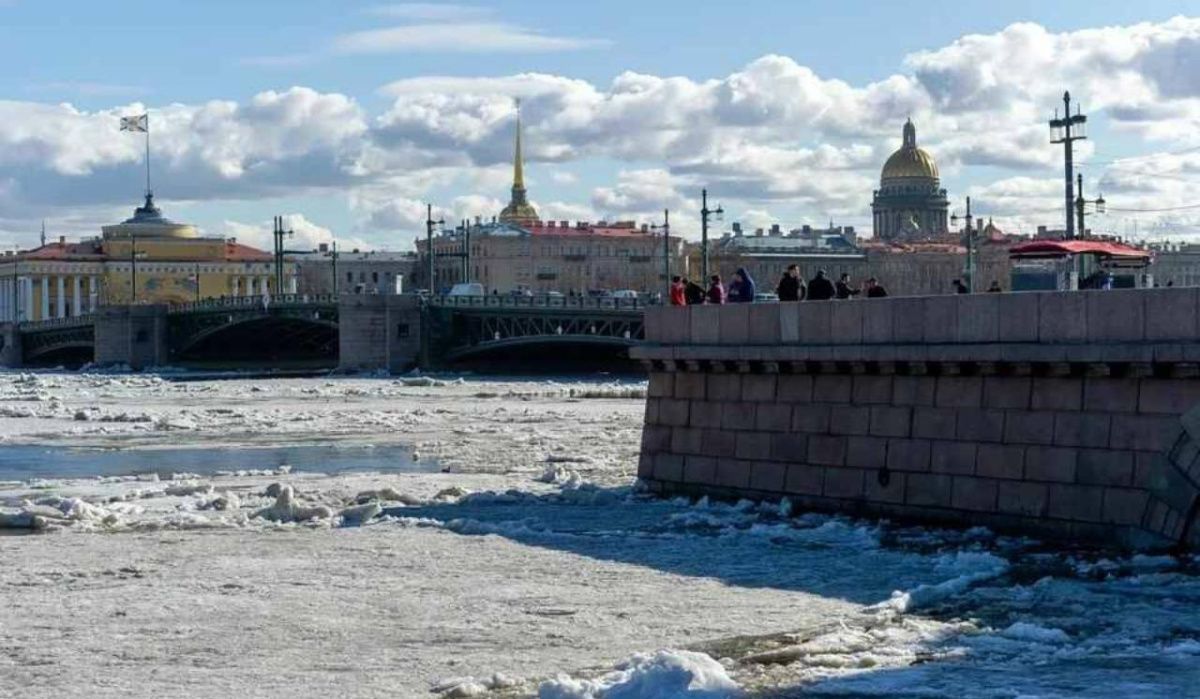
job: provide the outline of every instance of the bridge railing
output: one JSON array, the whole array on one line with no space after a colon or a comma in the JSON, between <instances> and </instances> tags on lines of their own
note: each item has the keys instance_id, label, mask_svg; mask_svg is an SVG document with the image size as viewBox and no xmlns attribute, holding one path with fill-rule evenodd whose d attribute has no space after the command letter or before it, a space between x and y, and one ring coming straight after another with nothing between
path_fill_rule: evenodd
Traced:
<instances>
[{"instance_id":1,"label":"bridge railing","mask_svg":"<svg viewBox=\"0 0 1200 699\"><path fill-rule=\"evenodd\" d=\"M21 331L25 332L67 327L73 327L85 325L89 325L93 322L91 313L75 316L29 321L21 321L19 324Z\"/></svg>"},{"instance_id":2,"label":"bridge railing","mask_svg":"<svg viewBox=\"0 0 1200 699\"><path fill-rule=\"evenodd\" d=\"M264 302L264 296L240 296L238 297L220 297L205 299L200 301L177 304L172 304L169 309L169 313L184 313L204 310L261 307ZM297 305L310 304L317 305L336 304L338 299L337 295L327 294L282 294L266 297L268 305Z\"/></svg>"},{"instance_id":3,"label":"bridge railing","mask_svg":"<svg viewBox=\"0 0 1200 699\"><path fill-rule=\"evenodd\" d=\"M488 308L534 308L569 309L637 310L654 305L640 298L589 297L485 295L463 296L437 295L428 298L431 305L445 307Z\"/></svg>"}]
</instances>

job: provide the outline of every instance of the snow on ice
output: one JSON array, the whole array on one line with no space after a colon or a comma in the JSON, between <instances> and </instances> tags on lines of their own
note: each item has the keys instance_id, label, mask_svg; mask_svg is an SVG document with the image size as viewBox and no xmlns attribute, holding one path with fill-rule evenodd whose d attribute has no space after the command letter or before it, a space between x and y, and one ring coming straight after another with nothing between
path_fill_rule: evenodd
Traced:
<instances>
[{"instance_id":1,"label":"snow on ice","mask_svg":"<svg viewBox=\"0 0 1200 699\"><path fill-rule=\"evenodd\" d=\"M49 473L0 483L0 533L40 532L30 536L1 536L0 696L158 696L725 697L801 693L814 696L1196 696L1200 685L1200 585L1196 558L1065 551L979 529L949 531L801 512L786 500L776 503L655 500L634 483L645 383L636 381L509 380L429 376L176 382L134 374L0 373L0 436L4 445L157 451L165 459L150 472L64 477ZM327 474L264 463L197 474L170 464L170 448L254 448L317 442L352 447L403 445L438 464L437 472L408 472L385 463L376 471L339 472L334 454Z\"/></svg>"}]
</instances>

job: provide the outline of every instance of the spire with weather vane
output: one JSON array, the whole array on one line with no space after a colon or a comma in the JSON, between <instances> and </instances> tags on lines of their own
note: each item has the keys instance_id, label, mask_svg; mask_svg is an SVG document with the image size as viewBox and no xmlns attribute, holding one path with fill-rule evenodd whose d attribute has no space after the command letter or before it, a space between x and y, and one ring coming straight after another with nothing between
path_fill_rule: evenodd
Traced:
<instances>
[{"instance_id":1,"label":"spire with weather vane","mask_svg":"<svg viewBox=\"0 0 1200 699\"><path fill-rule=\"evenodd\" d=\"M537 212L527 201L523 173L522 134L520 116L520 99L516 103L517 112L516 117L514 156L513 169L513 180L510 203L500 212L499 218L501 222L517 225L528 225L536 223L539 219Z\"/></svg>"}]
</instances>

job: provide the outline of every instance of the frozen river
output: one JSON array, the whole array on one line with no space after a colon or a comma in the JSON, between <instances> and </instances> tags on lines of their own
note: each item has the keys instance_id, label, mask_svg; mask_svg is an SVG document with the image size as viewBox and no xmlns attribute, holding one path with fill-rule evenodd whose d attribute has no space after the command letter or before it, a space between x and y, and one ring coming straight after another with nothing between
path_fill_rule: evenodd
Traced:
<instances>
[{"instance_id":1,"label":"frozen river","mask_svg":"<svg viewBox=\"0 0 1200 699\"><path fill-rule=\"evenodd\" d=\"M171 382L150 376L0 373L0 521L36 535L0 537L0 697L376 697L475 696L616 697L736 696L1087 697L1200 696L1200 579L1195 558L1147 557L1060 550L982 530L931 530L793 512L788 505L650 500L634 488L644 384L627 380L365 378Z\"/></svg>"}]
</instances>

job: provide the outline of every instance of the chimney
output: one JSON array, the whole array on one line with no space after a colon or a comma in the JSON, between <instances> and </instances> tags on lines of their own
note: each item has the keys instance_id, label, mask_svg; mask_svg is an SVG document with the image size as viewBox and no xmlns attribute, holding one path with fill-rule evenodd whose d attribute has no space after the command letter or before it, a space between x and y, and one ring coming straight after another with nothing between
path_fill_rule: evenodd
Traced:
<instances>
[{"instance_id":1,"label":"chimney","mask_svg":"<svg viewBox=\"0 0 1200 699\"><path fill-rule=\"evenodd\" d=\"M755 229L755 237L762 237L764 233L764 229L760 227L759 227Z\"/></svg>"},{"instance_id":2,"label":"chimney","mask_svg":"<svg viewBox=\"0 0 1200 699\"><path fill-rule=\"evenodd\" d=\"M645 234L649 232L649 224L643 223L641 226L641 231L644 235Z\"/></svg>"},{"instance_id":3,"label":"chimney","mask_svg":"<svg viewBox=\"0 0 1200 699\"><path fill-rule=\"evenodd\" d=\"M772 224L770 231L770 236L777 237L781 236L782 232L779 224Z\"/></svg>"},{"instance_id":4,"label":"chimney","mask_svg":"<svg viewBox=\"0 0 1200 699\"><path fill-rule=\"evenodd\" d=\"M547 223L547 228L548 228L552 229L556 227L556 222L553 220L549 220Z\"/></svg>"},{"instance_id":5,"label":"chimney","mask_svg":"<svg viewBox=\"0 0 1200 699\"><path fill-rule=\"evenodd\" d=\"M318 252L325 253L329 252L329 247L328 243L320 243L318 248Z\"/></svg>"},{"instance_id":6,"label":"chimney","mask_svg":"<svg viewBox=\"0 0 1200 699\"><path fill-rule=\"evenodd\" d=\"M740 222L733 222L732 229L734 236L739 237L743 235L743 231L742 226Z\"/></svg>"},{"instance_id":7,"label":"chimney","mask_svg":"<svg viewBox=\"0 0 1200 699\"><path fill-rule=\"evenodd\" d=\"M475 224L476 226L480 226L482 222L482 217L476 214L475 219Z\"/></svg>"},{"instance_id":8,"label":"chimney","mask_svg":"<svg viewBox=\"0 0 1200 699\"><path fill-rule=\"evenodd\" d=\"M66 242L66 240L65 235L61 235L59 236L59 240L58 242L60 246L65 246Z\"/></svg>"},{"instance_id":9,"label":"chimney","mask_svg":"<svg viewBox=\"0 0 1200 699\"><path fill-rule=\"evenodd\" d=\"M565 228L569 228L569 221L565 220L561 220L560 223L560 227Z\"/></svg>"}]
</instances>

